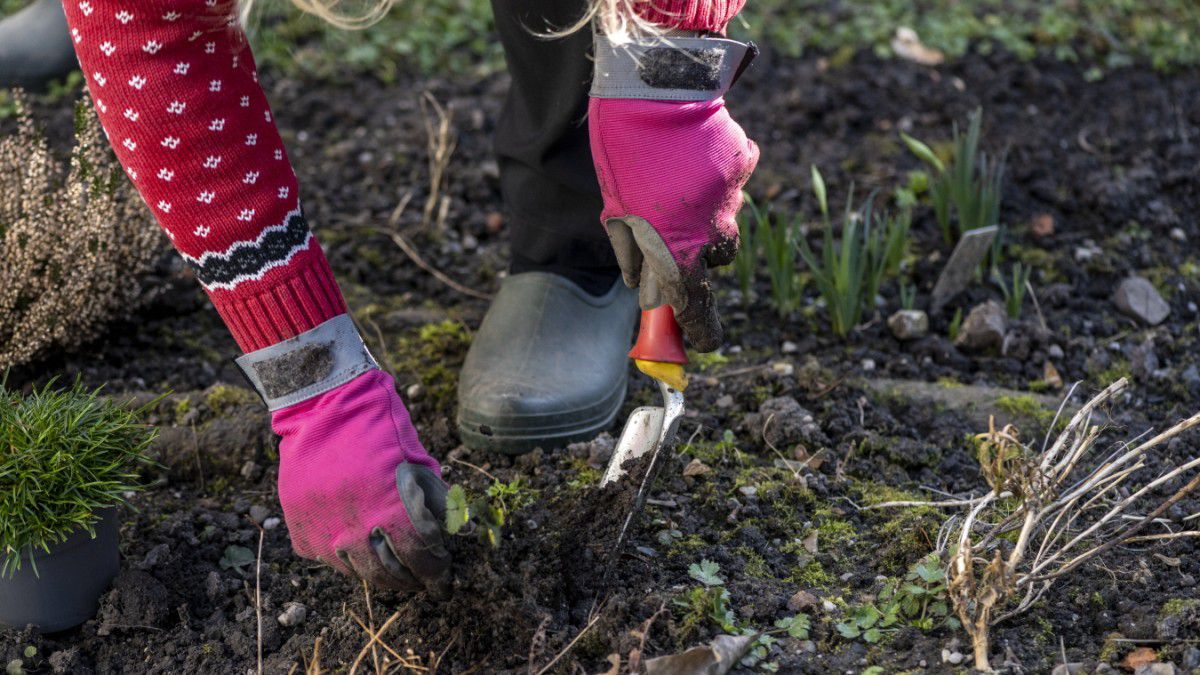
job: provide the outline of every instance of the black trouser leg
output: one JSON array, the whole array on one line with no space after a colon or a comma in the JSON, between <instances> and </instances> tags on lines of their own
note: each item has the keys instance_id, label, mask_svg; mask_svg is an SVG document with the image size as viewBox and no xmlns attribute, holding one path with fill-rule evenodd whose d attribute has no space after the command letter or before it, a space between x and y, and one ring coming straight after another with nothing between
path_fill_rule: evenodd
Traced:
<instances>
[{"instance_id":1,"label":"black trouser leg","mask_svg":"<svg viewBox=\"0 0 1200 675\"><path fill-rule=\"evenodd\" d=\"M495 21L506 55L512 85L497 127L495 147L499 163L502 195L509 213L513 273L537 270L553 272L569 278L594 295L607 291L619 276L619 268L599 219L603 205L591 158L586 120L587 94L592 79L591 34L587 29L565 38L547 40L534 34L572 24L585 12L585 0L492 0Z\"/></svg>"}]
</instances>

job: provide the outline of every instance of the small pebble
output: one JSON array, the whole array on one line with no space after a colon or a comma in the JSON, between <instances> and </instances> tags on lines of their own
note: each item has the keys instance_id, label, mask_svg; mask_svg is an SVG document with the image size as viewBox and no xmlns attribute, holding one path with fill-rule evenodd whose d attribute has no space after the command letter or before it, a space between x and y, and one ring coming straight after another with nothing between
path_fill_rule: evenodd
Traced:
<instances>
[{"instance_id":1,"label":"small pebble","mask_svg":"<svg viewBox=\"0 0 1200 675\"><path fill-rule=\"evenodd\" d=\"M775 374L786 377L794 375L794 365L788 362L776 362L771 364L771 369Z\"/></svg>"},{"instance_id":2,"label":"small pebble","mask_svg":"<svg viewBox=\"0 0 1200 675\"><path fill-rule=\"evenodd\" d=\"M653 558L658 556L658 552L649 547L643 546L639 546L635 548L638 552L647 557Z\"/></svg>"},{"instance_id":3,"label":"small pebble","mask_svg":"<svg viewBox=\"0 0 1200 675\"><path fill-rule=\"evenodd\" d=\"M281 519L277 517L267 517L262 523L263 528L268 531L276 529L281 523Z\"/></svg>"},{"instance_id":4,"label":"small pebble","mask_svg":"<svg viewBox=\"0 0 1200 675\"><path fill-rule=\"evenodd\" d=\"M874 371L876 367L876 362L872 359L868 358L862 360L861 365L862 369L866 372Z\"/></svg>"},{"instance_id":5,"label":"small pebble","mask_svg":"<svg viewBox=\"0 0 1200 675\"><path fill-rule=\"evenodd\" d=\"M250 507L249 512L250 517L256 524L261 524L269 517L270 513L266 507L257 504Z\"/></svg>"},{"instance_id":6,"label":"small pebble","mask_svg":"<svg viewBox=\"0 0 1200 675\"><path fill-rule=\"evenodd\" d=\"M782 343L781 350L782 353L787 354L796 353L798 350L798 345L794 342L790 341L786 341Z\"/></svg>"},{"instance_id":7,"label":"small pebble","mask_svg":"<svg viewBox=\"0 0 1200 675\"><path fill-rule=\"evenodd\" d=\"M423 392L422 384L416 383L409 386L406 390L406 397L408 401L414 401L419 400Z\"/></svg>"},{"instance_id":8,"label":"small pebble","mask_svg":"<svg viewBox=\"0 0 1200 675\"><path fill-rule=\"evenodd\" d=\"M1055 359L1062 359L1065 355L1062 347L1057 344L1051 344L1047 349L1047 354L1050 358Z\"/></svg>"},{"instance_id":9,"label":"small pebble","mask_svg":"<svg viewBox=\"0 0 1200 675\"><path fill-rule=\"evenodd\" d=\"M284 611L277 617L278 622L285 627L297 626L303 623L307 616L307 609L305 605L297 602L290 602L285 605Z\"/></svg>"},{"instance_id":10,"label":"small pebble","mask_svg":"<svg viewBox=\"0 0 1200 675\"><path fill-rule=\"evenodd\" d=\"M730 395L724 395L715 400L715 405L719 408L731 408L734 404L734 398Z\"/></svg>"},{"instance_id":11,"label":"small pebble","mask_svg":"<svg viewBox=\"0 0 1200 675\"><path fill-rule=\"evenodd\" d=\"M1181 227L1175 227L1170 230L1169 235L1173 240L1180 242L1184 242L1188 239L1186 233Z\"/></svg>"}]
</instances>

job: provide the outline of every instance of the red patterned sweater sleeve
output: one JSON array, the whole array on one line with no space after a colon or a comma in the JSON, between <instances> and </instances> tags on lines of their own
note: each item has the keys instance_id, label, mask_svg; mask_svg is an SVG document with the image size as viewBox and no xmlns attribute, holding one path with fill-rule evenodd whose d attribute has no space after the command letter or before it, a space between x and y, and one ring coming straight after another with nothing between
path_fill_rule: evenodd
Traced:
<instances>
[{"instance_id":1,"label":"red patterned sweater sleeve","mask_svg":"<svg viewBox=\"0 0 1200 675\"><path fill-rule=\"evenodd\" d=\"M254 61L230 0L63 0L76 51L103 127L124 169L202 285L243 350L253 351L296 335L347 311L325 256L306 224L299 204L296 180L257 77Z\"/></svg>"},{"instance_id":2,"label":"red patterned sweater sleeve","mask_svg":"<svg viewBox=\"0 0 1200 675\"><path fill-rule=\"evenodd\" d=\"M635 6L640 16L659 25L686 30L709 31L723 34L728 24L743 8L746 0L643 0Z\"/></svg>"}]
</instances>

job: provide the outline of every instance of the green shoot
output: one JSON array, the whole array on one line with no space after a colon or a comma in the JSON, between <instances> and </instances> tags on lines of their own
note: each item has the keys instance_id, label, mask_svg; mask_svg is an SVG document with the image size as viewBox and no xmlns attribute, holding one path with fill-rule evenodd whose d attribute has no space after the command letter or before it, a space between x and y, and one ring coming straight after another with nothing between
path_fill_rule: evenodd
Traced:
<instances>
[{"instance_id":1,"label":"green shoot","mask_svg":"<svg viewBox=\"0 0 1200 675\"><path fill-rule=\"evenodd\" d=\"M853 608L846 619L835 625L837 632L846 639L860 639L871 644L879 642L885 634L893 632L906 625L927 631L942 626L956 628L959 624L950 614L946 585L946 576L936 552L927 556L910 568L903 579L892 579L887 581L875 601Z\"/></svg>"},{"instance_id":2,"label":"green shoot","mask_svg":"<svg viewBox=\"0 0 1200 675\"><path fill-rule=\"evenodd\" d=\"M755 239L754 223L760 220L760 212L748 193L743 193L746 208L739 212L737 220L739 229L740 247L733 263L733 269L741 294L743 306L749 306L753 289L757 259L757 243Z\"/></svg>"},{"instance_id":3,"label":"green shoot","mask_svg":"<svg viewBox=\"0 0 1200 675\"><path fill-rule=\"evenodd\" d=\"M915 308L916 298L916 286L909 283L901 279L899 286L899 293L902 310L911 310Z\"/></svg>"},{"instance_id":4,"label":"green shoot","mask_svg":"<svg viewBox=\"0 0 1200 675\"><path fill-rule=\"evenodd\" d=\"M126 502L124 493L143 488L137 472L138 465L152 463L145 453L157 432L138 420L161 399L132 410L99 396L99 390L86 391L78 381L69 389L55 390L53 381L25 396L0 386L0 576L13 576L32 550L48 551L80 528L93 536L99 510Z\"/></svg>"},{"instance_id":5,"label":"green shoot","mask_svg":"<svg viewBox=\"0 0 1200 675\"><path fill-rule=\"evenodd\" d=\"M803 284L796 272L795 245L800 236L799 219L795 217L789 219L773 214L769 209L765 211L759 210L756 204L750 203L750 211L756 221L754 239L764 259L772 295L772 304L781 317L786 316L799 307Z\"/></svg>"},{"instance_id":6,"label":"green shoot","mask_svg":"<svg viewBox=\"0 0 1200 675\"><path fill-rule=\"evenodd\" d=\"M476 534L493 547L498 546L503 528L511 512L529 505L537 498L537 492L521 484L521 478L507 484L494 479L484 494L472 499L461 485L451 486L446 497L445 529L450 534ZM464 531L469 524L473 527Z\"/></svg>"},{"instance_id":7,"label":"green shoot","mask_svg":"<svg viewBox=\"0 0 1200 675\"><path fill-rule=\"evenodd\" d=\"M999 270L993 270L992 277L993 281L1000 289L1004 297L1006 311L1009 318L1015 320L1020 318L1023 304L1029 283L1031 268L1025 268L1019 260L1012 264L1012 274L1009 280L1004 279Z\"/></svg>"},{"instance_id":8,"label":"green shoot","mask_svg":"<svg viewBox=\"0 0 1200 675\"><path fill-rule=\"evenodd\" d=\"M954 243L964 232L998 224L1004 167L1004 157L989 158L978 150L981 132L982 111L977 109L969 115L966 133L961 132L956 122L953 127L950 157L945 162L926 144L902 132L901 139L912 153L931 168L936 173L929 186L930 199L938 225L946 242Z\"/></svg>"},{"instance_id":9,"label":"green shoot","mask_svg":"<svg viewBox=\"0 0 1200 675\"><path fill-rule=\"evenodd\" d=\"M958 306L948 326L948 336L951 341L957 340L961 329L963 318L962 308Z\"/></svg>"},{"instance_id":10,"label":"green shoot","mask_svg":"<svg viewBox=\"0 0 1200 675\"><path fill-rule=\"evenodd\" d=\"M864 310L873 308L882 280L898 271L908 245L910 219L907 211L894 216L886 212L875 212L873 193L858 212L853 209L851 196L847 198L843 218L841 239L836 244L833 237L833 224L829 214L824 181L819 171L813 166L813 189L818 201L824 223L823 247L819 259L803 236L797 238L798 251L810 270L819 290L825 300L833 332L843 338L860 323Z\"/></svg>"}]
</instances>

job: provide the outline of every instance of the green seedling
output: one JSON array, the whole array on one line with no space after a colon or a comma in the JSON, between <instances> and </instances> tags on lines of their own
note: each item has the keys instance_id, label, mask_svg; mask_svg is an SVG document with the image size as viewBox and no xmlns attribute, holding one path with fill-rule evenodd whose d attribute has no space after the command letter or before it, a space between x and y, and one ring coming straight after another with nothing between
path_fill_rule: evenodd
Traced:
<instances>
[{"instance_id":1,"label":"green seedling","mask_svg":"<svg viewBox=\"0 0 1200 675\"><path fill-rule=\"evenodd\" d=\"M852 196L848 196L844 210L841 239L835 244L824 179L815 165L812 169L812 183L824 223L823 245L820 258L815 254L804 237L798 237L798 251L808 267L825 302L833 332L844 338L859 324L865 309L873 308L880 286L884 279L896 273L907 250L910 218L906 211L896 215L874 210L874 193L869 197L861 209L854 210Z\"/></svg>"},{"instance_id":2,"label":"green seedling","mask_svg":"<svg viewBox=\"0 0 1200 675\"><path fill-rule=\"evenodd\" d=\"M916 300L916 289L915 285L910 284L905 281L901 281L899 285L899 293L902 310L911 310L915 308Z\"/></svg>"},{"instance_id":3,"label":"green seedling","mask_svg":"<svg viewBox=\"0 0 1200 675\"><path fill-rule=\"evenodd\" d=\"M963 318L962 308L958 306L948 325L948 337L952 342L956 340L960 334Z\"/></svg>"},{"instance_id":4,"label":"green seedling","mask_svg":"<svg viewBox=\"0 0 1200 675\"><path fill-rule=\"evenodd\" d=\"M800 221L798 217L787 218L773 213L770 209L762 210L753 202L747 202L748 210L755 224L753 242L764 261L771 289L771 303L780 316L786 316L799 307L804 283L796 271L796 241L802 238L800 234Z\"/></svg>"},{"instance_id":5,"label":"green seedling","mask_svg":"<svg viewBox=\"0 0 1200 675\"><path fill-rule=\"evenodd\" d=\"M86 391L78 381L69 389L55 389L53 381L27 395L6 389L0 380L0 576L12 576L21 567L22 551L37 549L47 552L80 528L95 537L94 526L99 521L98 510L127 502L124 494L142 489L137 467L152 463L146 453L156 431L139 420L162 399L132 409L99 396L99 390Z\"/></svg>"},{"instance_id":6,"label":"green seedling","mask_svg":"<svg viewBox=\"0 0 1200 675\"><path fill-rule=\"evenodd\" d=\"M901 138L910 151L933 170L934 175L929 184L929 196L939 228L946 243L954 243L964 232L997 224L999 217L1002 183L1005 168L1003 157L990 158L979 150L982 115L981 109L977 109L969 115L966 133L961 132L956 122L953 128L949 157L943 160L928 145L901 131Z\"/></svg>"},{"instance_id":7,"label":"green seedling","mask_svg":"<svg viewBox=\"0 0 1200 675\"><path fill-rule=\"evenodd\" d=\"M523 485L519 477L508 484L494 479L483 495L471 498L461 485L453 485L447 493L445 530L452 535L474 533L493 547L498 547L503 528L511 512L532 504L537 499L537 491Z\"/></svg>"},{"instance_id":8,"label":"green seedling","mask_svg":"<svg viewBox=\"0 0 1200 675\"><path fill-rule=\"evenodd\" d=\"M733 270L741 293L742 302L745 307L750 304L757 263L757 245L754 237L755 233L754 225L759 214L757 207L747 192L743 194L746 208L739 212L737 219L739 231L740 247L733 263Z\"/></svg>"},{"instance_id":9,"label":"green seedling","mask_svg":"<svg viewBox=\"0 0 1200 675\"><path fill-rule=\"evenodd\" d=\"M1015 320L1020 317L1023 304L1029 284L1031 269L1024 266L1018 261L1013 263L1011 277L1007 280L1000 274L999 270L993 270L992 279L1002 292L1005 302L1006 311L1009 318Z\"/></svg>"},{"instance_id":10,"label":"green seedling","mask_svg":"<svg viewBox=\"0 0 1200 675\"><path fill-rule=\"evenodd\" d=\"M903 579L892 579L887 581L875 601L853 608L846 620L834 625L839 634L848 639L861 639L869 644L879 643L887 634L909 625L927 631L942 626L956 628L958 623L950 614L946 584L946 576L937 554L930 554L911 567Z\"/></svg>"}]
</instances>

